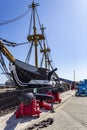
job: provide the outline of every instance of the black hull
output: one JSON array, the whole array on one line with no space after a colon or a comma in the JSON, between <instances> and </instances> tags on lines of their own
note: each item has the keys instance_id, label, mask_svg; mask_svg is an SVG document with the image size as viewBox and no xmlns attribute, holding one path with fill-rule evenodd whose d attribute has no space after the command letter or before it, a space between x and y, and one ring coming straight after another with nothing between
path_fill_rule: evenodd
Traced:
<instances>
[{"instance_id":1,"label":"black hull","mask_svg":"<svg viewBox=\"0 0 87 130\"><path fill-rule=\"evenodd\" d=\"M17 60L15 60L15 64L13 66L11 63L10 68L10 70L13 78L17 86L21 88L26 87L34 88L41 87L49 86L51 85L48 79L48 72L47 72L48 70L44 68L36 68L36 67L21 61Z\"/></svg>"}]
</instances>

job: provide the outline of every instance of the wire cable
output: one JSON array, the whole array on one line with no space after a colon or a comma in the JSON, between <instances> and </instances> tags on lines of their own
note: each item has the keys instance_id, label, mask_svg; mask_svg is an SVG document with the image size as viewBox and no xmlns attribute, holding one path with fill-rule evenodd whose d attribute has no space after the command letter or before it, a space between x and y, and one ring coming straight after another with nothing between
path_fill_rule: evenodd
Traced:
<instances>
[{"instance_id":1,"label":"wire cable","mask_svg":"<svg viewBox=\"0 0 87 130\"><path fill-rule=\"evenodd\" d=\"M35 9L36 13L39 24L41 30L41 25L39 17L37 11L36 7Z\"/></svg>"},{"instance_id":2,"label":"wire cable","mask_svg":"<svg viewBox=\"0 0 87 130\"><path fill-rule=\"evenodd\" d=\"M7 79L11 80L10 79L10 75L6 74L8 73L8 69L7 68L3 57L1 51L0 54L0 62L2 66L0 66L1 69L4 74L6 75Z\"/></svg>"},{"instance_id":3,"label":"wire cable","mask_svg":"<svg viewBox=\"0 0 87 130\"><path fill-rule=\"evenodd\" d=\"M3 43L6 45L11 47L15 47L21 45L23 45L28 43L30 42L25 42L23 43Z\"/></svg>"},{"instance_id":4,"label":"wire cable","mask_svg":"<svg viewBox=\"0 0 87 130\"><path fill-rule=\"evenodd\" d=\"M29 63L30 59L33 46L33 42L32 42L29 50L25 61L27 63Z\"/></svg>"},{"instance_id":5,"label":"wire cable","mask_svg":"<svg viewBox=\"0 0 87 130\"><path fill-rule=\"evenodd\" d=\"M30 22L29 31L28 35L30 35L32 23L32 11L31 13Z\"/></svg>"},{"instance_id":6,"label":"wire cable","mask_svg":"<svg viewBox=\"0 0 87 130\"><path fill-rule=\"evenodd\" d=\"M3 43L8 46L15 47L21 45L23 45L28 43L30 42L19 43L11 42L2 38L0 38L0 40L1 40L6 43Z\"/></svg>"},{"instance_id":7,"label":"wire cable","mask_svg":"<svg viewBox=\"0 0 87 130\"><path fill-rule=\"evenodd\" d=\"M14 22L20 19L26 15L29 11L31 9L28 9L28 10L19 16L15 18L1 22L0 25L3 25L8 24L12 22Z\"/></svg>"},{"instance_id":8,"label":"wire cable","mask_svg":"<svg viewBox=\"0 0 87 130\"><path fill-rule=\"evenodd\" d=\"M41 49L43 50L43 48L40 41L38 41Z\"/></svg>"},{"instance_id":9,"label":"wire cable","mask_svg":"<svg viewBox=\"0 0 87 130\"><path fill-rule=\"evenodd\" d=\"M44 58L44 54L43 53L42 58L40 63L40 67L42 67Z\"/></svg>"}]
</instances>

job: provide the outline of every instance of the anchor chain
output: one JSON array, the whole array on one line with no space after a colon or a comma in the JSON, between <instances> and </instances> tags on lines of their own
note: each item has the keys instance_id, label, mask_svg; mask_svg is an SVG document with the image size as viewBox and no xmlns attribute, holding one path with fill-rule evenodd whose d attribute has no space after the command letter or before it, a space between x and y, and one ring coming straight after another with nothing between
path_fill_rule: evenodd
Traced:
<instances>
[{"instance_id":1,"label":"anchor chain","mask_svg":"<svg viewBox=\"0 0 87 130\"><path fill-rule=\"evenodd\" d=\"M47 118L47 119L40 121L42 122L36 123L24 130L41 130L39 129L43 128L47 127L52 124L54 120L52 119L54 118Z\"/></svg>"}]
</instances>

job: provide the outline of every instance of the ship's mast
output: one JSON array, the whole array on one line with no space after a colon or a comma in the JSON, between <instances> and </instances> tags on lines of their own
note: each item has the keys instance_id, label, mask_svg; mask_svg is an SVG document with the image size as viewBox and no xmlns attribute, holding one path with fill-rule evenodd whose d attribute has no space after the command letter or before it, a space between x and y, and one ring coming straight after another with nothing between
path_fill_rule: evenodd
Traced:
<instances>
[{"instance_id":1,"label":"ship's mast","mask_svg":"<svg viewBox=\"0 0 87 130\"><path fill-rule=\"evenodd\" d=\"M45 68L47 69L48 68L49 69L50 68L49 65L50 60L47 58L47 53L49 53L51 51L50 48L46 47L45 39L44 41L43 39L44 44L44 48L39 51L44 54L45 62ZM44 32L45 26L44 28L42 24L41 32L42 30L42 34L44 37Z\"/></svg>"},{"instance_id":2,"label":"ship's mast","mask_svg":"<svg viewBox=\"0 0 87 130\"><path fill-rule=\"evenodd\" d=\"M27 38L28 40L33 42L35 47L35 66L38 67L38 49L37 51L38 42L39 40L43 40L44 38L45 37L41 34L37 34L36 21L35 17L36 19L35 15L35 11L37 6L39 6L39 4L38 3L34 3L34 0L31 5L28 7L32 8L33 20L33 35L29 35Z\"/></svg>"}]
</instances>

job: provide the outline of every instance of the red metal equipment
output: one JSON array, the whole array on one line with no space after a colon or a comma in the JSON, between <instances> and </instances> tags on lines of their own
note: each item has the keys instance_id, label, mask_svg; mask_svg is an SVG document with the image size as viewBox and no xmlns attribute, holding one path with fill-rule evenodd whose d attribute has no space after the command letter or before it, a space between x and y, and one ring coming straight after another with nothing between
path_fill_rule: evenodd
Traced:
<instances>
[{"instance_id":1,"label":"red metal equipment","mask_svg":"<svg viewBox=\"0 0 87 130\"><path fill-rule=\"evenodd\" d=\"M48 95L52 95L54 98L51 100L46 101L50 103L52 102L56 102L61 103L62 100L61 100L58 92L52 92L51 91L47 92Z\"/></svg>"},{"instance_id":2,"label":"red metal equipment","mask_svg":"<svg viewBox=\"0 0 87 130\"><path fill-rule=\"evenodd\" d=\"M51 103L45 102L48 100L53 100L55 98L51 95L38 93L36 94L35 95L37 100L39 104L40 108L43 108L47 110L54 110L53 105Z\"/></svg>"},{"instance_id":3,"label":"red metal equipment","mask_svg":"<svg viewBox=\"0 0 87 130\"><path fill-rule=\"evenodd\" d=\"M54 110L53 105L44 101L38 101L40 108L43 108L47 110Z\"/></svg>"},{"instance_id":4,"label":"red metal equipment","mask_svg":"<svg viewBox=\"0 0 87 130\"><path fill-rule=\"evenodd\" d=\"M22 116L28 115L33 116L38 116L39 118L41 111L39 105L36 99L35 98L31 100L32 101L28 103L30 104L25 104L22 102L21 102L17 111L15 112L16 118L18 118Z\"/></svg>"}]
</instances>

